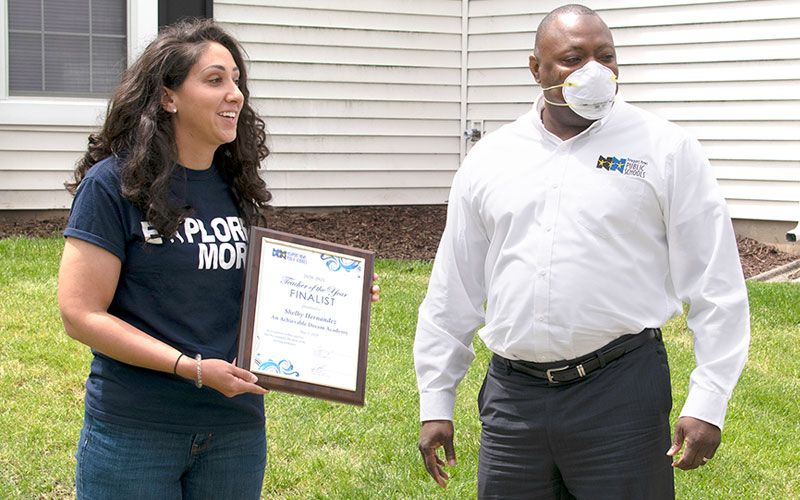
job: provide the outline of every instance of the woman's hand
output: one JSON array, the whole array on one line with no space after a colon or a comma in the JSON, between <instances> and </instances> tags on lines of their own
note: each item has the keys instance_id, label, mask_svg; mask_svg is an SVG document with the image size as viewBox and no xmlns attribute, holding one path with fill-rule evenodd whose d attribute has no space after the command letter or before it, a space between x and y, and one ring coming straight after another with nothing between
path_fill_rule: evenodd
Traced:
<instances>
[{"instance_id":1,"label":"woman's hand","mask_svg":"<svg viewBox=\"0 0 800 500\"><path fill-rule=\"evenodd\" d=\"M379 296L380 288L378 285L373 284L372 289L371 287L372 296L371 298L372 302L378 302L380 298ZM377 281L378 281L379 277L377 273L374 273L373 278L373 283Z\"/></svg>"},{"instance_id":2,"label":"woman's hand","mask_svg":"<svg viewBox=\"0 0 800 500\"><path fill-rule=\"evenodd\" d=\"M257 376L222 359L201 359L200 364L200 371L203 385L213 388L227 397L232 397L243 393L266 394L268 390L256 384ZM196 381L198 372L196 359L185 356L178 361L177 375Z\"/></svg>"}]
</instances>

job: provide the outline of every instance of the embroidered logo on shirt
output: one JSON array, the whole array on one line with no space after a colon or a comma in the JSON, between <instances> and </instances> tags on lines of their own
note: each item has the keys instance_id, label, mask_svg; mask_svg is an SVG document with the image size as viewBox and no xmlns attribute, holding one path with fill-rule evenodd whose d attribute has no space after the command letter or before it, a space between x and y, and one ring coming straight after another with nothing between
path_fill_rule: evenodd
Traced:
<instances>
[{"instance_id":1,"label":"embroidered logo on shirt","mask_svg":"<svg viewBox=\"0 0 800 500\"><path fill-rule=\"evenodd\" d=\"M627 158L619 158L611 156L605 157L601 155L598 159L596 166L596 168L603 168L610 172L618 172L621 174L645 178L645 169L647 165L646 161Z\"/></svg>"}]
</instances>

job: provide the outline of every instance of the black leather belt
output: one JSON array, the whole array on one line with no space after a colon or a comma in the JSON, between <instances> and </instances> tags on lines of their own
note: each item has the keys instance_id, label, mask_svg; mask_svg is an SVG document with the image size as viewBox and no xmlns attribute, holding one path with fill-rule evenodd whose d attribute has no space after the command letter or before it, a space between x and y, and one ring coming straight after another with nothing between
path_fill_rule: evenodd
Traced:
<instances>
[{"instance_id":1,"label":"black leather belt","mask_svg":"<svg viewBox=\"0 0 800 500\"><path fill-rule=\"evenodd\" d=\"M606 346L595 352L572 361L565 361L563 366L559 366L560 363L536 363L518 360L511 360L495 355L512 369L547 381L552 384L568 383L579 379L603 367L607 364L640 347L655 338L662 338L660 329L647 328L638 334L626 335L610 343ZM551 368L545 366L556 366Z\"/></svg>"}]
</instances>

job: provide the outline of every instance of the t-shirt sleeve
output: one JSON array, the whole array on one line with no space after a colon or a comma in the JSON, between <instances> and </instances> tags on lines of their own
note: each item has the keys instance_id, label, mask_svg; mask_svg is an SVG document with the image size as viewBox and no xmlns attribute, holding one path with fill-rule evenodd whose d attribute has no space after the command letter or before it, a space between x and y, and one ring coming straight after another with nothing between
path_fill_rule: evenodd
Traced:
<instances>
[{"instance_id":1,"label":"t-shirt sleeve","mask_svg":"<svg viewBox=\"0 0 800 500\"><path fill-rule=\"evenodd\" d=\"M108 176L86 176L78 187L72 206L67 227L64 232L64 237L74 237L98 246L112 253L124 263L125 260L126 236L127 232L125 228L125 201L120 192L117 184Z\"/></svg>"}]
</instances>

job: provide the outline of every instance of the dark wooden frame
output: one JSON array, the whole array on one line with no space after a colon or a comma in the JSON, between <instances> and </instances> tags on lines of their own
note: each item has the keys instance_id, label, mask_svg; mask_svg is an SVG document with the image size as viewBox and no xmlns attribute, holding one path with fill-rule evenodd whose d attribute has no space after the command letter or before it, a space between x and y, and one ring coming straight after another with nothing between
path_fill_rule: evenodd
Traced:
<instances>
[{"instance_id":1,"label":"dark wooden frame","mask_svg":"<svg viewBox=\"0 0 800 500\"><path fill-rule=\"evenodd\" d=\"M262 247L264 237L334 253L353 256L364 259L364 263L358 361L356 387L354 391L257 373L258 385L273 390L362 406L364 406L369 326L371 309L371 301L375 254L373 252L324 241L253 226L249 234L249 246L244 287L237 360L237 366L249 370L252 358L252 348L261 260Z\"/></svg>"}]
</instances>

